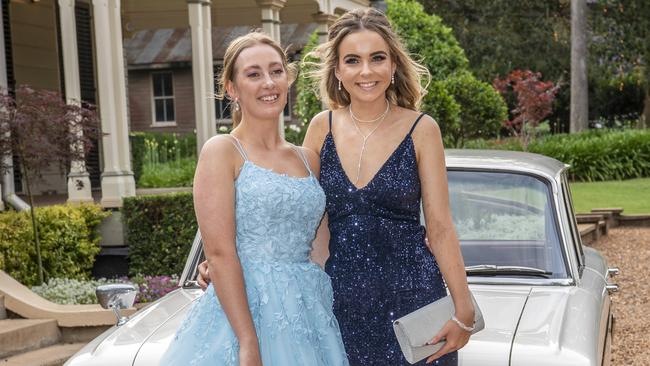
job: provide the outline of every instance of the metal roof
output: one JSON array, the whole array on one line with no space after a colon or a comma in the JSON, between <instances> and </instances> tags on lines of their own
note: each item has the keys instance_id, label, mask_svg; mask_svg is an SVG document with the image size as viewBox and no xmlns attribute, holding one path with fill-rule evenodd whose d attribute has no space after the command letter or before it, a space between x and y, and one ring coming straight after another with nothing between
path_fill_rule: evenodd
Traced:
<instances>
[{"instance_id":1,"label":"metal roof","mask_svg":"<svg viewBox=\"0 0 650 366\"><path fill-rule=\"evenodd\" d=\"M139 67L150 65L175 63L184 62L191 62L191 34L189 28L177 28L173 29L157 29L138 31L130 38L124 41L124 50L128 65ZM308 24L280 24L283 49L289 47L289 52L293 53L303 48L316 27L315 23ZM251 26L238 26L228 27L212 27L213 60L221 60L230 41L237 37L248 33L258 27Z\"/></svg>"}]
</instances>

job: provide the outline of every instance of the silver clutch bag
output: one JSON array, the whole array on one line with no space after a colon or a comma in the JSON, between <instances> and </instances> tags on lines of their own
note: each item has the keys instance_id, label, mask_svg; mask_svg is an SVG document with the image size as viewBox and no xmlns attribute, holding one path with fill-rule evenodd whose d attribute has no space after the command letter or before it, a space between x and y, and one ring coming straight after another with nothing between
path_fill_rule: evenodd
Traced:
<instances>
[{"instance_id":1,"label":"silver clutch bag","mask_svg":"<svg viewBox=\"0 0 650 366\"><path fill-rule=\"evenodd\" d=\"M446 296L438 300L400 318L393 322L393 328L400 347L407 361L412 364L432 355L440 349L444 345L444 341L431 345L425 344L434 337L451 318L455 311L453 301L451 296ZM485 325L481 311L473 296L470 291L470 296L475 310L474 329L471 333L473 334L483 329Z\"/></svg>"}]
</instances>

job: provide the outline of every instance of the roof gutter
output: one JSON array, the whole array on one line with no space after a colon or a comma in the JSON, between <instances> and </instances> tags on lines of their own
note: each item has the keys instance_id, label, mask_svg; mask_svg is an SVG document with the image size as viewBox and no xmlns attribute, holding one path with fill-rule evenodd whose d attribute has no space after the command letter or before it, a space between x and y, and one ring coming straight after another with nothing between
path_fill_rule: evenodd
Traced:
<instances>
[{"instance_id":1,"label":"roof gutter","mask_svg":"<svg viewBox=\"0 0 650 366\"><path fill-rule=\"evenodd\" d=\"M29 210L32 207L15 194L14 178L13 173L13 164L11 156L4 156L4 166L8 168L2 176L2 200L12 207L16 210L19 211Z\"/></svg>"}]
</instances>

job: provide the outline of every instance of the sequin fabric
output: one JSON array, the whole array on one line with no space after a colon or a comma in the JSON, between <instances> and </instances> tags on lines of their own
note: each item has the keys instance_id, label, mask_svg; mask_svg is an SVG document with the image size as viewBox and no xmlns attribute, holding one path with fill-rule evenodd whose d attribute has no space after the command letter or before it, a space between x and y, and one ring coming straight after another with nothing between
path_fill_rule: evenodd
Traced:
<instances>
[{"instance_id":1,"label":"sequin fabric","mask_svg":"<svg viewBox=\"0 0 650 366\"><path fill-rule=\"evenodd\" d=\"M437 262L425 245L425 228L419 224L421 192L414 145L411 134L419 119L367 186L358 189L351 182L342 167L331 130L331 115L330 111L330 131L325 138L321 153L321 166L320 183L327 197L326 209L329 216L330 241L329 246L330 256L326 264L326 272L331 276L334 293L334 313L338 320L350 363L354 366L388 366L409 365L402 354L392 328L392 321L446 295L444 284ZM448 366L457 365L457 352L444 356L431 364ZM425 360L417 364L423 365Z\"/></svg>"},{"instance_id":2,"label":"sequin fabric","mask_svg":"<svg viewBox=\"0 0 650 366\"><path fill-rule=\"evenodd\" d=\"M314 175L302 178L278 174L246 160L235 183L236 245L242 267L249 307L257 333L263 364L267 366L348 366L347 360L338 325L332 311L333 294L329 277L319 266L309 260L311 244L324 211L325 196ZM238 342L211 284L206 291L191 307L161 361L161 365L172 366L200 365L205 366L239 366L238 354L239 350Z\"/></svg>"}]
</instances>

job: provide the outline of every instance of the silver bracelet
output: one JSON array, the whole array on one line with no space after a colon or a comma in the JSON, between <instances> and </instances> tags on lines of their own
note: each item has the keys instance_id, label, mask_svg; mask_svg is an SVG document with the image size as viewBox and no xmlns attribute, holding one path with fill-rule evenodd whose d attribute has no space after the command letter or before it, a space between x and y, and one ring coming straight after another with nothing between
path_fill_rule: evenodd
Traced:
<instances>
[{"instance_id":1,"label":"silver bracelet","mask_svg":"<svg viewBox=\"0 0 650 366\"><path fill-rule=\"evenodd\" d=\"M456 323L459 327L468 332L470 332L474 331L475 327L473 326L468 326L463 323L454 315L452 315L451 320Z\"/></svg>"}]
</instances>

